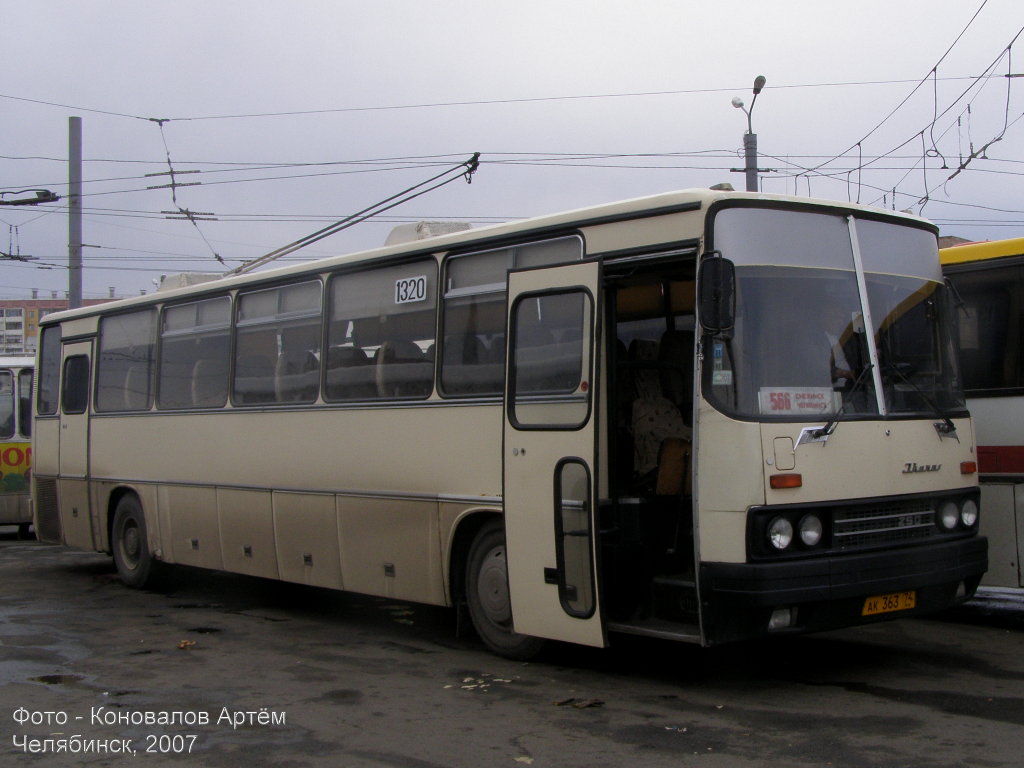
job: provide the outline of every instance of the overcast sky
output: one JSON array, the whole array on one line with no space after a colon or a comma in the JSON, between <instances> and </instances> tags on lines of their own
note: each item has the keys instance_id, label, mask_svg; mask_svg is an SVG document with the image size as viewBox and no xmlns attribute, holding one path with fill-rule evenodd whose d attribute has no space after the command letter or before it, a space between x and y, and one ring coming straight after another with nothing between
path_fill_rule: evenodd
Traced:
<instances>
[{"instance_id":1,"label":"overcast sky","mask_svg":"<svg viewBox=\"0 0 1024 768\"><path fill-rule=\"evenodd\" d=\"M293 261L379 246L397 221L450 218L485 224L666 191L730 182L742 190L742 140L747 117L729 103L736 96L750 105L752 79L762 73L768 81L753 110L766 192L816 196L912 210L936 221L944 233L978 240L1024 236L1024 76L1024 39L1011 47L1024 25L1024 4L1017 0L791 0L765 1L445 0L232 0L7 2L0 6L4 62L0 84L0 193L39 188L67 195L68 117L83 118L85 297L137 295L163 273L223 270L214 254L232 268L411 187L481 152L481 164L470 185L462 179L294 254ZM63 201L35 207L0 206L0 251L35 260L0 262L0 298L67 290L67 208ZM212 215L195 224L162 213L181 209ZM183 187L146 189L168 183L170 167ZM4 193L4 202L28 196Z\"/></svg>"}]
</instances>

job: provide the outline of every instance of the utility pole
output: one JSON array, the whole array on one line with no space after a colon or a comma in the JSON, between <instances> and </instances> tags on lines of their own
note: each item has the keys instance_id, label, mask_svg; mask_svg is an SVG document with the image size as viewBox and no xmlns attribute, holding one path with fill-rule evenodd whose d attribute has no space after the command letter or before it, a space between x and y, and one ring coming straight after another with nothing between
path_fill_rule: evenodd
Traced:
<instances>
[{"instance_id":1,"label":"utility pole","mask_svg":"<svg viewBox=\"0 0 1024 768\"><path fill-rule=\"evenodd\" d=\"M752 128L752 113L757 97L766 83L766 79L762 74L755 78L753 88L753 96L749 110L745 108L742 99L736 97L732 99L733 106L740 109L747 115L748 129L743 138L745 165L744 169L746 185L746 191L758 192L758 172L771 170L769 169L758 169L758 160L757 137ZM730 169L738 173L742 169Z\"/></svg>"},{"instance_id":2,"label":"utility pole","mask_svg":"<svg viewBox=\"0 0 1024 768\"><path fill-rule=\"evenodd\" d=\"M69 308L79 308L82 304L82 205L81 201L82 189L82 122L80 117L71 116L69 120L69 193L68 198L69 220L69 264L68 287Z\"/></svg>"}]
</instances>

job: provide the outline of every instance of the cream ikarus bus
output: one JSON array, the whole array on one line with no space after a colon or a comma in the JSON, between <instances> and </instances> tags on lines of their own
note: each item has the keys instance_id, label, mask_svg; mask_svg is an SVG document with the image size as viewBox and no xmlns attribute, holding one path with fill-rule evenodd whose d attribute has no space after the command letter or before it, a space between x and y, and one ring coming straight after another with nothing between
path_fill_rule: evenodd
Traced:
<instances>
[{"instance_id":1,"label":"cream ikarus bus","mask_svg":"<svg viewBox=\"0 0 1024 768\"><path fill-rule=\"evenodd\" d=\"M941 609L971 597L987 565L986 541L980 535L974 434L963 399L949 322L953 310L939 270L935 229L921 219L860 206L698 189L466 231L51 315L43 321L36 423L35 516L41 539L111 553L123 581L139 588L176 563L464 609L487 646L509 657L527 658L545 638L603 647L613 633L633 633L705 644L853 625Z\"/></svg>"}]
</instances>

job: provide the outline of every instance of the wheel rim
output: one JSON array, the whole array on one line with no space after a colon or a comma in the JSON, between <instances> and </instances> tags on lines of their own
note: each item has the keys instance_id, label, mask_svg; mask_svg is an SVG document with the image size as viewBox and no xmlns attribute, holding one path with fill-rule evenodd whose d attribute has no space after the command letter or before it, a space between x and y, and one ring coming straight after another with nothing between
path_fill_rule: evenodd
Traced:
<instances>
[{"instance_id":1,"label":"wheel rim","mask_svg":"<svg viewBox=\"0 0 1024 768\"><path fill-rule=\"evenodd\" d=\"M127 521L122 529L121 536L121 549L125 563L129 568L134 568L138 565L141 549L141 538L138 526L132 521Z\"/></svg>"},{"instance_id":2,"label":"wheel rim","mask_svg":"<svg viewBox=\"0 0 1024 768\"><path fill-rule=\"evenodd\" d=\"M499 546L488 551L481 566L477 583L477 595L485 616L491 622L497 625L506 626L511 622L511 610L507 576L506 558L504 546Z\"/></svg>"}]
</instances>

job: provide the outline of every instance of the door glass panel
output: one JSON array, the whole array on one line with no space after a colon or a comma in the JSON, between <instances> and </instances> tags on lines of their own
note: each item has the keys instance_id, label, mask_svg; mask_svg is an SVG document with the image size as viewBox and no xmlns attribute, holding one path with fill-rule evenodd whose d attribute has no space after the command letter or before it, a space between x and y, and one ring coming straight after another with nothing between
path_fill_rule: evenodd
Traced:
<instances>
[{"instance_id":1,"label":"door glass panel","mask_svg":"<svg viewBox=\"0 0 1024 768\"><path fill-rule=\"evenodd\" d=\"M89 361L87 356L79 355L65 359L62 388L63 398L63 413L68 414L80 414L85 412L88 404L89 388Z\"/></svg>"},{"instance_id":2,"label":"door glass panel","mask_svg":"<svg viewBox=\"0 0 1024 768\"><path fill-rule=\"evenodd\" d=\"M588 617L593 613L595 605L593 581L590 476L586 466L582 461L571 459L560 462L556 470L555 501L557 508L555 518L555 531L559 577L558 584L560 601L566 612L576 617Z\"/></svg>"},{"instance_id":3,"label":"door glass panel","mask_svg":"<svg viewBox=\"0 0 1024 768\"><path fill-rule=\"evenodd\" d=\"M524 296L513 307L511 329L513 334L511 419L516 428L577 428L587 421L589 413L589 340L592 311L589 294L581 291Z\"/></svg>"},{"instance_id":4,"label":"door glass panel","mask_svg":"<svg viewBox=\"0 0 1024 768\"><path fill-rule=\"evenodd\" d=\"M32 400L33 370L21 370L18 375L19 382L18 387L18 406L19 412L18 421L20 434L25 437L31 437L32 415L31 410Z\"/></svg>"}]
</instances>

